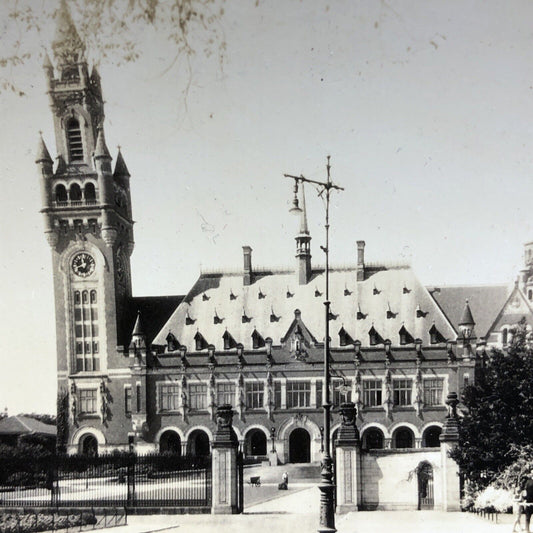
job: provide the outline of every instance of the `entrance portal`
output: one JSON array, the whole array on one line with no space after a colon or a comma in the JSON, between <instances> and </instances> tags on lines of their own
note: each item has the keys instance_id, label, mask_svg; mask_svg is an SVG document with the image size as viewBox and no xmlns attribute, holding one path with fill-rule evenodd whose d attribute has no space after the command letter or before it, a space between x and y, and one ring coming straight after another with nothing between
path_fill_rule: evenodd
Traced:
<instances>
[{"instance_id":1,"label":"entrance portal","mask_svg":"<svg viewBox=\"0 0 533 533\"><path fill-rule=\"evenodd\" d=\"M160 442L160 452L164 453L181 454L181 440L179 436L176 432L171 430L167 430L161 435Z\"/></svg>"},{"instance_id":2,"label":"entrance portal","mask_svg":"<svg viewBox=\"0 0 533 533\"><path fill-rule=\"evenodd\" d=\"M187 451L188 455L195 456L208 456L210 453L210 447L209 438L206 432L201 430L194 430L190 435L188 439L187 446Z\"/></svg>"},{"instance_id":3,"label":"entrance portal","mask_svg":"<svg viewBox=\"0 0 533 533\"><path fill-rule=\"evenodd\" d=\"M85 436L81 442L80 450L81 454L88 456L92 456L93 457L98 455L98 444L97 440L95 436L90 434Z\"/></svg>"},{"instance_id":4,"label":"entrance portal","mask_svg":"<svg viewBox=\"0 0 533 533\"><path fill-rule=\"evenodd\" d=\"M294 463L310 463L310 435L304 428L297 428L290 433L289 440L289 462Z\"/></svg>"},{"instance_id":5,"label":"entrance portal","mask_svg":"<svg viewBox=\"0 0 533 533\"><path fill-rule=\"evenodd\" d=\"M434 508L433 470L432 466L428 462L424 462L419 465L418 470L418 510L430 510Z\"/></svg>"}]
</instances>

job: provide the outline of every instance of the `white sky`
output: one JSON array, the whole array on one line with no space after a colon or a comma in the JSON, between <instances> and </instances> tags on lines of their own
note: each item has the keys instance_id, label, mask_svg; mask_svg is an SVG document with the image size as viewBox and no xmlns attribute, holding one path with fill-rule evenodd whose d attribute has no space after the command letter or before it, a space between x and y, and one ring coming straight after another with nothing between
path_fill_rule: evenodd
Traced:
<instances>
[{"instance_id":1,"label":"white sky","mask_svg":"<svg viewBox=\"0 0 533 533\"><path fill-rule=\"evenodd\" d=\"M228 1L222 23L227 43L227 60L222 74L215 59L194 58L192 83L185 102L181 92L188 78L177 68L164 72L172 60L169 45L152 35L142 36L145 52L141 60L123 67L103 63L101 71L106 107L106 138L114 156L120 143L131 175L136 247L132 260L135 295L185 294L199 274L199 267L242 267L242 244L252 245L254 265L294 265L294 238L298 222L286 211L291 199L291 183L281 175L286 172L324 179L326 155L332 155L332 178L347 189L332 199L332 263L354 262L356 239L367 240L367 260L409 259L424 284L496 283L512 282L521 264L522 244L533 237L532 220L533 2L526 0L333 1L329 2L287 0L279 2ZM40 129L54 158L55 145L42 72L36 62L12 72L28 92L25 98L0 93L0 181L3 191L0 242L2 293L0 312L0 408L7 405L11 414L23 411L51 412L55 411L55 333L50 252L42 231L39 186L34 157ZM322 263L323 210L312 189L306 191L314 263Z\"/></svg>"}]
</instances>

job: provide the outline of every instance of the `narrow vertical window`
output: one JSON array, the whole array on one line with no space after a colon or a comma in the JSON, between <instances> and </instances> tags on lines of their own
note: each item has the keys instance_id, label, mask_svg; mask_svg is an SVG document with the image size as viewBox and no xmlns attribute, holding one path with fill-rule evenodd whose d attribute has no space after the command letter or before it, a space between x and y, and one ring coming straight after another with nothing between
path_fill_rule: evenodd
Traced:
<instances>
[{"instance_id":1,"label":"narrow vertical window","mask_svg":"<svg viewBox=\"0 0 533 533\"><path fill-rule=\"evenodd\" d=\"M136 386L136 410L137 412L141 412L142 410L142 401L141 386L142 385L138 384Z\"/></svg>"},{"instance_id":2,"label":"narrow vertical window","mask_svg":"<svg viewBox=\"0 0 533 533\"><path fill-rule=\"evenodd\" d=\"M83 161L84 157L83 150L83 145L80 124L78 120L73 118L68 121L67 126L67 140L69 156L71 162L76 161Z\"/></svg>"},{"instance_id":3,"label":"narrow vertical window","mask_svg":"<svg viewBox=\"0 0 533 533\"><path fill-rule=\"evenodd\" d=\"M130 386L125 386L124 391L124 410L126 415L127 415L131 414L132 400L132 391Z\"/></svg>"}]
</instances>

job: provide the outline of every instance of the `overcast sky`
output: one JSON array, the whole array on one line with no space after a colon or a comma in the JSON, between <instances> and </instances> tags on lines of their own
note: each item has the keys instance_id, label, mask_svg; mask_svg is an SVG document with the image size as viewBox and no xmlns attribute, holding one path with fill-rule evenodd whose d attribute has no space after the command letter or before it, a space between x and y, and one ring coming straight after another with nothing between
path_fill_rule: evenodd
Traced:
<instances>
[{"instance_id":1,"label":"overcast sky","mask_svg":"<svg viewBox=\"0 0 533 533\"><path fill-rule=\"evenodd\" d=\"M511 283L522 263L522 243L533 239L533 113L533 2L527 0L307 1L287 0L280 2L229 1L222 22L228 53L222 72L215 58L193 57L192 83L184 100L183 89L189 80L183 68L169 68L172 54L167 43L153 35L140 35L145 53L139 61L120 67L106 62L100 67L106 107L106 138L114 156L119 143L130 170L136 245L132 260L134 295L185 294L203 268L242 267L242 244L252 245L254 265L293 265L297 220L288 213L292 186L282 173L301 174L318 180L325 177L326 156L331 154L332 178L346 190L333 196L331 263L349 263L355 261L355 240L366 239L368 261L409 259L422 282L428 285ZM7 406L11 414L23 411L53 412L55 408L55 333L50 250L43 235L38 178L33 158L40 129L54 158L55 146L43 75L37 62L12 71L28 92L25 98L0 93L0 178L3 192L0 242L2 291L0 333L0 408ZM306 188L314 264L322 263L323 209L312 188Z\"/></svg>"}]
</instances>

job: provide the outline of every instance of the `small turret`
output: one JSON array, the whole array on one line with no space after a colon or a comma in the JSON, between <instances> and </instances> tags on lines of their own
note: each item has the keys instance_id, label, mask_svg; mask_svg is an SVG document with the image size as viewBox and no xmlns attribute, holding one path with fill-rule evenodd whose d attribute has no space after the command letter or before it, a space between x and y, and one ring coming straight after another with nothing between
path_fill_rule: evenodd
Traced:
<instances>
[{"instance_id":1,"label":"small turret","mask_svg":"<svg viewBox=\"0 0 533 533\"><path fill-rule=\"evenodd\" d=\"M308 226L306 209L304 185L302 182L301 187L301 202L300 225L299 235L295 238L296 242L297 274L298 273L299 284L303 285L307 284L311 277L311 257L310 246L311 238Z\"/></svg>"},{"instance_id":2,"label":"small turret","mask_svg":"<svg viewBox=\"0 0 533 533\"><path fill-rule=\"evenodd\" d=\"M41 196L44 208L50 207L52 198L51 187L49 178L53 177L53 161L50 155L43 138L41 134L40 136L35 161L39 168L40 174ZM49 230L48 225L46 225L47 230Z\"/></svg>"},{"instance_id":3,"label":"small turret","mask_svg":"<svg viewBox=\"0 0 533 533\"><path fill-rule=\"evenodd\" d=\"M146 356L146 338L142 324L140 310L137 315L136 321L133 330L130 345L129 344L130 355L137 356Z\"/></svg>"},{"instance_id":4,"label":"small turret","mask_svg":"<svg viewBox=\"0 0 533 533\"><path fill-rule=\"evenodd\" d=\"M466 299L464 308L461 319L458 325L459 325L460 331L464 339L471 339L473 336L473 332L475 324L469 304L468 298Z\"/></svg>"},{"instance_id":5,"label":"small turret","mask_svg":"<svg viewBox=\"0 0 533 533\"><path fill-rule=\"evenodd\" d=\"M105 159L112 160L111 156L106 144L104 135L103 126L100 125L98 128L98 134L95 148L94 157L96 159Z\"/></svg>"},{"instance_id":6,"label":"small turret","mask_svg":"<svg viewBox=\"0 0 533 533\"><path fill-rule=\"evenodd\" d=\"M114 171L113 175L114 179L124 177L128 178L131 176L125 162L122 154L120 148L118 152Z\"/></svg>"}]
</instances>

